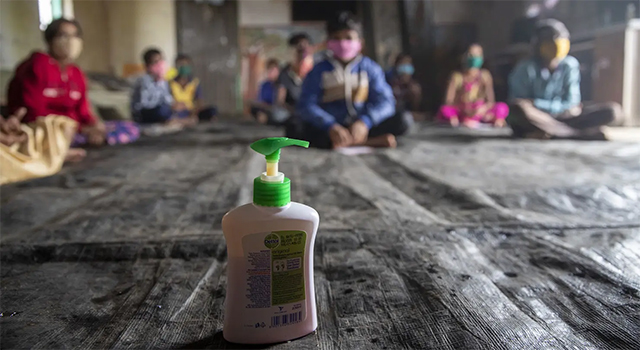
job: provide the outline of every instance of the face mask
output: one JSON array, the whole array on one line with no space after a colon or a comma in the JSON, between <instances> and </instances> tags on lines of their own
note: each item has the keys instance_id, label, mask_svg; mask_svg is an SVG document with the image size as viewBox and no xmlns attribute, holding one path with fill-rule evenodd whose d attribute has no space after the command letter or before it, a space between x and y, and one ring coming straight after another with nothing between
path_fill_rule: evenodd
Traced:
<instances>
[{"instance_id":1,"label":"face mask","mask_svg":"<svg viewBox=\"0 0 640 350\"><path fill-rule=\"evenodd\" d=\"M554 59L564 59L568 54L570 50L570 43L569 39L564 38L555 39L553 42L543 42L540 46L540 56L545 59L550 61Z\"/></svg>"},{"instance_id":2,"label":"face mask","mask_svg":"<svg viewBox=\"0 0 640 350\"><path fill-rule=\"evenodd\" d=\"M314 65L313 58L311 57L306 57L300 64L298 73L300 77L305 77L312 69Z\"/></svg>"},{"instance_id":3,"label":"face mask","mask_svg":"<svg viewBox=\"0 0 640 350\"><path fill-rule=\"evenodd\" d=\"M414 67L410 64L399 64L396 69L398 74L411 75L415 74L414 73Z\"/></svg>"},{"instance_id":4,"label":"face mask","mask_svg":"<svg viewBox=\"0 0 640 350\"><path fill-rule=\"evenodd\" d=\"M360 52L362 48L362 43L358 40L329 40L327 43L327 49L333 52L334 57L344 61L348 61L356 57Z\"/></svg>"},{"instance_id":5,"label":"face mask","mask_svg":"<svg viewBox=\"0 0 640 350\"><path fill-rule=\"evenodd\" d=\"M60 36L62 37L57 37L53 40L51 50L58 58L74 60L78 58L82 50L82 39L75 37L64 37Z\"/></svg>"},{"instance_id":6,"label":"face mask","mask_svg":"<svg viewBox=\"0 0 640 350\"><path fill-rule=\"evenodd\" d=\"M167 69L166 62L162 60L158 62L149 67L149 72L157 79L163 79L166 74Z\"/></svg>"},{"instance_id":7,"label":"face mask","mask_svg":"<svg viewBox=\"0 0 640 350\"><path fill-rule=\"evenodd\" d=\"M560 38L555 40L555 41L557 48L557 52L556 57L560 59L564 59L569 53L570 49L570 40L566 38Z\"/></svg>"},{"instance_id":8,"label":"face mask","mask_svg":"<svg viewBox=\"0 0 640 350\"><path fill-rule=\"evenodd\" d=\"M185 65L178 67L178 76L183 77L190 77L192 74L192 70L191 66Z\"/></svg>"},{"instance_id":9,"label":"face mask","mask_svg":"<svg viewBox=\"0 0 640 350\"><path fill-rule=\"evenodd\" d=\"M483 57L479 56L469 56L468 58L467 56L467 61L466 63L468 68L481 68L483 64Z\"/></svg>"},{"instance_id":10,"label":"face mask","mask_svg":"<svg viewBox=\"0 0 640 350\"><path fill-rule=\"evenodd\" d=\"M267 78L272 81L277 79L279 75L279 69L275 68L271 68L267 70Z\"/></svg>"}]
</instances>

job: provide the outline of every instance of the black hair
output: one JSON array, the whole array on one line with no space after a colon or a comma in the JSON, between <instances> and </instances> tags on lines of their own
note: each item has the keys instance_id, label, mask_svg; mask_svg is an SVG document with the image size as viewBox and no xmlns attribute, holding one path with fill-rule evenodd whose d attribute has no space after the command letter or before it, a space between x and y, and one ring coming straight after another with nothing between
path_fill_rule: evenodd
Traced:
<instances>
[{"instance_id":1,"label":"black hair","mask_svg":"<svg viewBox=\"0 0 640 350\"><path fill-rule=\"evenodd\" d=\"M542 39L546 39L553 38L551 39L563 38L570 39L570 34L567 28L562 22L555 19L544 19L546 20L541 20L536 23L535 35L534 36L535 40L539 43Z\"/></svg>"},{"instance_id":2,"label":"black hair","mask_svg":"<svg viewBox=\"0 0 640 350\"><path fill-rule=\"evenodd\" d=\"M360 21L350 12L344 11L345 12L340 12L333 18L327 21L326 26L326 31L328 36L336 32L344 30L353 30L361 34L362 30L362 25Z\"/></svg>"},{"instance_id":3,"label":"black hair","mask_svg":"<svg viewBox=\"0 0 640 350\"><path fill-rule=\"evenodd\" d=\"M179 61L185 60L191 62L192 62L192 60L190 56L186 54L180 53L176 56L175 61L176 64Z\"/></svg>"},{"instance_id":4,"label":"black hair","mask_svg":"<svg viewBox=\"0 0 640 350\"><path fill-rule=\"evenodd\" d=\"M280 63L278 59L274 58L271 58L266 61L266 67L269 68L274 66L279 67L280 65Z\"/></svg>"},{"instance_id":5,"label":"black hair","mask_svg":"<svg viewBox=\"0 0 640 350\"><path fill-rule=\"evenodd\" d=\"M146 66L149 66L152 62L153 57L157 55L162 55L161 51L158 49L154 48L150 48L145 51L142 56L144 62Z\"/></svg>"},{"instance_id":6,"label":"black hair","mask_svg":"<svg viewBox=\"0 0 640 350\"><path fill-rule=\"evenodd\" d=\"M400 62L401 61L406 58L412 58L410 54L406 53L401 53L397 55L395 60L394 65L397 66Z\"/></svg>"},{"instance_id":7,"label":"black hair","mask_svg":"<svg viewBox=\"0 0 640 350\"><path fill-rule=\"evenodd\" d=\"M484 52L484 47L479 43L478 42L474 42L470 44L469 44L466 49L467 53L473 46L477 46L480 47Z\"/></svg>"},{"instance_id":8,"label":"black hair","mask_svg":"<svg viewBox=\"0 0 640 350\"><path fill-rule=\"evenodd\" d=\"M290 36L288 41L288 45L291 47L297 46L301 41L305 40L311 44L313 42L308 34L303 32L298 32L300 33L295 33Z\"/></svg>"},{"instance_id":9,"label":"black hair","mask_svg":"<svg viewBox=\"0 0 640 350\"><path fill-rule=\"evenodd\" d=\"M47 27L44 32L44 37L46 44L50 44L53 40L59 33L61 26L66 23L74 25L77 29L78 37L82 37L82 30L80 26L79 22L74 19L59 18L52 21Z\"/></svg>"}]
</instances>

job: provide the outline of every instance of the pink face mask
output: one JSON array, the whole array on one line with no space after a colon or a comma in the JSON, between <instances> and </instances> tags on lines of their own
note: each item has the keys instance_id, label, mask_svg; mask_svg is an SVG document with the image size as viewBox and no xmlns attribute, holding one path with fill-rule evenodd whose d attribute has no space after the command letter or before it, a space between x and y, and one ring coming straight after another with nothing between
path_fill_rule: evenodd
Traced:
<instances>
[{"instance_id":1,"label":"pink face mask","mask_svg":"<svg viewBox=\"0 0 640 350\"><path fill-rule=\"evenodd\" d=\"M166 62L163 60L156 63L149 67L149 72L157 79L163 79L165 76L167 71L167 67Z\"/></svg>"},{"instance_id":2,"label":"pink face mask","mask_svg":"<svg viewBox=\"0 0 640 350\"><path fill-rule=\"evenodd\" d=\"M267 79L274 81L278 78L279 74L279 69L277 68L269 68L271 69L267 70Z\"/></svg>"},{"instance_id":3,"label":"pink face mask","mask_svg":"<svg viewBox=\"0 0 640 350\"><path fill-rule=\"evenodd\" d=\"M327 49L333 52L334 57L344 61L348 61L356 57L360 52L362 48L361 41L357 40L329 40L327 43Z\"/></svg>"}]
</instances>

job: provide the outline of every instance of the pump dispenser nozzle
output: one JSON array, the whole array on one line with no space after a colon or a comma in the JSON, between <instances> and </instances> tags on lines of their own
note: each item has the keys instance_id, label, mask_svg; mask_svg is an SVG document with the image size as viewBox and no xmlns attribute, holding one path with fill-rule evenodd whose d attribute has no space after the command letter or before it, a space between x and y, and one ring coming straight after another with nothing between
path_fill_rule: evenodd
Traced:
<instances>
[{"instance_id":1,"label":"pump dispenser nozzle","mask_svg":"<svg viewBox=\"0 0 640 350\"><path fill-rule=\"evenodd\" d=\"M259 140L249 145L253 150L265 156L266 162L266 172L261 176L254 179L254 203L263 206L284 206L290 202L290 180L278 171L278 164L280 157L280 152L281 148L289 146L299 146L308 148L310 142L282 137L274 137Z\"/></svg>"},{"instance_id":2,"label":"pump dispenser nozzle","mask_svg":"<svg viewBox=\"0 0 640 350\"><path fill-rule=\"evenodd\" d=\"M264 155L267 163L266 170L266 175L270 177L277 176L278 174L278 162L280 158L280 150L282 147L293 146L293 145L308 148L310 142L282 137L273 137L259 140L251 144L250 147L257 152Z\"/></svg>"}]
</instances>

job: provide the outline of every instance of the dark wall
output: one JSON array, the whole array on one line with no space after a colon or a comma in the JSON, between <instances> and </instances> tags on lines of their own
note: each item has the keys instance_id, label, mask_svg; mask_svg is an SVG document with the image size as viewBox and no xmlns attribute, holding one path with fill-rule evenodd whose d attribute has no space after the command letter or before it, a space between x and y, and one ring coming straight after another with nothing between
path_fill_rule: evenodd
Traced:
<instances>
[{"instance_id":1,"label":"dark wall","mask_svg":"<svg viewBox=\"0 0 640 350\"><path fill-rule=\"evenodd\" d=\"M372 48L376 59L384 69L390 68L393 64L397 56L404 50L403 45L403 34L401 28L401 24L402 20L400 12L400 1L394 0L378 1L377 0L368 1L371 5L371 22L373 23L372 34L372 39L375 43L375 47Z\"/></svg>"},{"instance_id":2,"label":"dark wall","mask_svg":"<svg viewBox=\"0 0 640 350\"><path fill-rule=\"evenodd\" d=\"M356 0L344 0L340 1L330 0L292 0L292 17L293 21L323 21L341 11L348 11L354 13L358 13L358 5Z\"/></svg>"},{"instance_id":3,"label":"dark wall","mask_svg":"<svg viewBox=\"0 0 640 350\"><path fill-rule=\"evenodd\" d=\"M434 35L433 16L433 9L431 0L420 0L414 1L400 0L400 11L403 15L402 28L403 36L405 36L404 50L411 54L416 71L414 77L421 84L423 91L423 106L426 110L431 111L435 110L437 102L436 97L438 90L434 83L436 78L437 69L434 65L433 54L434 50L433 39Z\"/></svg>"},{"instance_id":4,"label":"dark wall","mask_svg":"<svg viewBox=\"0 0 640 350\"><path fill-rule=\"evenodd\" d=\"M239 86L240 66L240 55L238 49L238 5L236 1L226 1L220 6L213 5L187 0L182 1L176 1L178 37L178 51L189 55L193 58L195 74L200 78L203 91L203 99L205 103L216 105L222 113L236 113L241 111Z\"/></svg>"}]
</instances>

